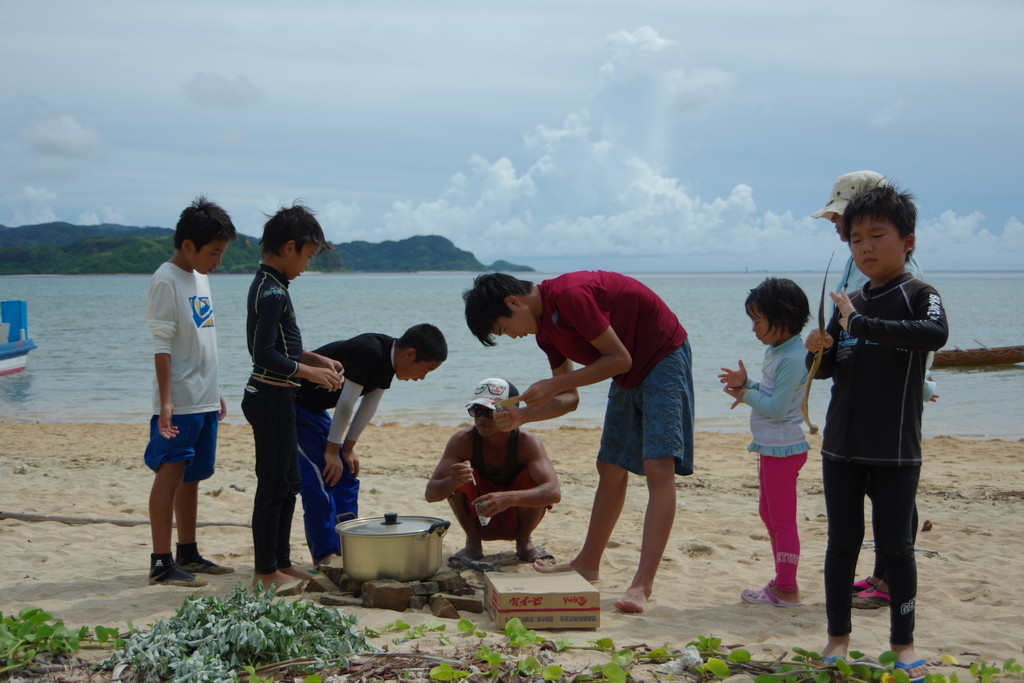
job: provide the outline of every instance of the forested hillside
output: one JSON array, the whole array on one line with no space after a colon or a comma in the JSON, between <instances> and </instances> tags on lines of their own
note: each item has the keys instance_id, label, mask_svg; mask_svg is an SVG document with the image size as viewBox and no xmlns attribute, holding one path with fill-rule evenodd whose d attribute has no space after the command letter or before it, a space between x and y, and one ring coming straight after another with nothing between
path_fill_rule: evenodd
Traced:
<instances>
[{"instance_id":1,"label":"forested hillside","mask_svg":"<svg viewBox=\"0 0 1024 683\"><path fill-rule=\"evenodd\" d=\"M150 273L173 254L173 230L166 228L111 225L81 226L56 222L13 228L0 226L0 275L33 274L83 274ZM360 241L335 244L336 251L321 253L313 259L310 269L327 272L482 271L491 270L520 271L533 269L501 261L489 266L480 263L472 253L459 249L448 239L438 236L415 236L403 240L374 243ZM240 235L227 251L219 272L237 273L254 272L260 261L260 249L256 238Z\"/></svg>"}]
</instances>

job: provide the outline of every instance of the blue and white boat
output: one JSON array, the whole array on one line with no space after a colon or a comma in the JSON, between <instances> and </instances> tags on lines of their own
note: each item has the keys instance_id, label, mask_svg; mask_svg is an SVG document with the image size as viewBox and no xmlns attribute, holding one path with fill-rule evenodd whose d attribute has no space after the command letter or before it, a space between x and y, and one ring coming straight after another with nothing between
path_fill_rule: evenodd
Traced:
<instances>
[{"instance_id":1,"label":"blue and white boat","mask_svg":"<svg viewBox=\"0 0 1024 683\"><path fill-rule=\"evenodd\" d=\"M36 345L28 335L28 325L27 302L22 300L7 300L0 303L0 350L0 375L14 373L26 368L28 352L35 349Z\"/></svg>"}]
</instances>

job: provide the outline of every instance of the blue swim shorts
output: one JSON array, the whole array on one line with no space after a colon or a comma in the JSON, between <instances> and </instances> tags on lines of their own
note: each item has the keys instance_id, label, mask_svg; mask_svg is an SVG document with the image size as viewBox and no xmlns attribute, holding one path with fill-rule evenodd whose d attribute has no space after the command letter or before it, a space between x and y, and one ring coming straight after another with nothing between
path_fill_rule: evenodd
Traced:
<instances>
[{"instance_id":1,"label":"blue swim shorts","mask_svg":"<svg viewBox=\"0 0 1024 683\"><path fill-rule=\"evenodd\" d=\"M207 479L213 475L215 468L215 457L219 418L219 410L210 412L172 416L172 422L179 430L178 436L170 439L163 437L158 430L159 416L155 415L150 420L150 440L147 446L144 457L146 465L156 473L161 464L187 461L182 482L195 482Z\"/></svg>"},{"instance_id":2,"label":"blue swim shorts","mask_svg":"<svg viewBox=\"0 0 1024 683\"><path fill-rule=\"evenodd\" d=\"M643 460L671 457L675 459L675 473L681 475L693 474L694 397L691 368L691 353L688 341L655 365L640 385L631 389L624 389L612 381L609 391L598 461L618 466L638 475L644 475Z\"/></svg>"}]
</instances>

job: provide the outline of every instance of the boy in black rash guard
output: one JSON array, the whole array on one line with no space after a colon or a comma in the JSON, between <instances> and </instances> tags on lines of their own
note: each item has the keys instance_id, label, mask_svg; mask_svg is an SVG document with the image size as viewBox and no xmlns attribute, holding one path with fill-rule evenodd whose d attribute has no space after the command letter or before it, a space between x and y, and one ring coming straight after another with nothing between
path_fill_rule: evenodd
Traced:
<instances>
[{"instance_id":1,"label":"boy in black rash guard","mask_svg":"<svg viewBox=\"0 0 1024 683\"><path fill-rule=\"evenodd\" d=\"M843 213L842 226L859 270L870 278L863 289L848 295L846 290L830 294L837 307L823 338L816 329L807 338L808 366L819 348L827 349L815 378L833 377L832 397L827 412L822 449L822 465L828 524L825 577L828 642L821 654L829 663L848 655L851 629L851 586L864 533L864 495L869 489L873 498L872 523L877 553L885 556L890 588L890 648L898 654L897 666L906 670L913 682L924 679L926 662L914 653L914 634L917 573L913 547L912 517L922 461L921 444L922 393L928 352L941 348L949 334L939 292L906 272L906 261L914 249L916 212L911 196L890 186L874 188L854 198Z\"/></svg>"},{"instance_id":2,"label":"boy in black rash guard","mask_svg":"<svg viewBox=\"0 0 1024 683\"><path fill-rule=\"evenodd\" d=\"M296 411L299 463L306 538L314 563L318 567L340 555L340 538L335 529L338 514L358 515L358 501L360 462L355 450L356 443L375 413L385 390L391 387L392 379L419 381L438 368L447 358L447 343L441 331L435 326L425 323L412 326L398 340L385 334L371 333L360 334L350 339L333 342L316 349L316 353L342 363L347 371L342 390L328 391L321 386L302 380ZM333 417L326 411L334 407Z\"/></svg>"},{"instance_id":3,"label":"boy in black rash guard","mask_svg":"<svg viewBox=\"0 0 1024 683\"><path fill-rule=\"evenodd\" d=\"M303 349L294 309L288 291L288 283L304 271L314 255L323 249L331 249L318 222L310 211L298 204L280 210L266 222L261 242L263 261L250 288L247 306L247 344L253 360L253 372L243 395L242 410L254 433L257 483L252 520L255 560L254 585L266 588L309 576L290 564L290 543L291 523L300 482L295 423L295 402L301 378L323 386L330 391L338 390L343 382L343 369L340 363Z\"/></svg>"}]
</instances>

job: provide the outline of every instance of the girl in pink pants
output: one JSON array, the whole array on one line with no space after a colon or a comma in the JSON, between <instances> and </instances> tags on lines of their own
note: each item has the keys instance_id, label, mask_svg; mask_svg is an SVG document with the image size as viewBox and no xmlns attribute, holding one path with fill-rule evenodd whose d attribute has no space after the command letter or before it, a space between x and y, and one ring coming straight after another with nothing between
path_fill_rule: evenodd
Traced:
<instances>
[{"instance_id":1,"label":"girl in pink pants","mask_svg":"<svg viewBox=\"0 0 1024 683\"><path fill-rule=\"evenodd\" d=\"M720 381L725 384L724 391L735 399L734 406L744 403L752 407L750 423L753 440L747 450L759 454L760 515L768 531L775 565L775 577L762 588L743 590L740 598L747 603L788 607L800 605L797 578L800 550L797 516L796 484L800 470L806 461L809 446L803 434L801 405L807 377L805 362L806 354L800 334L809 317L809 304L806 296L799 286L787 279L768 278L750 292L745 303L755 336L767 347L762 368L763 379L759 382L749 379L742 359L738 369L721 368Z\"/></svg>"}]
</instances>

